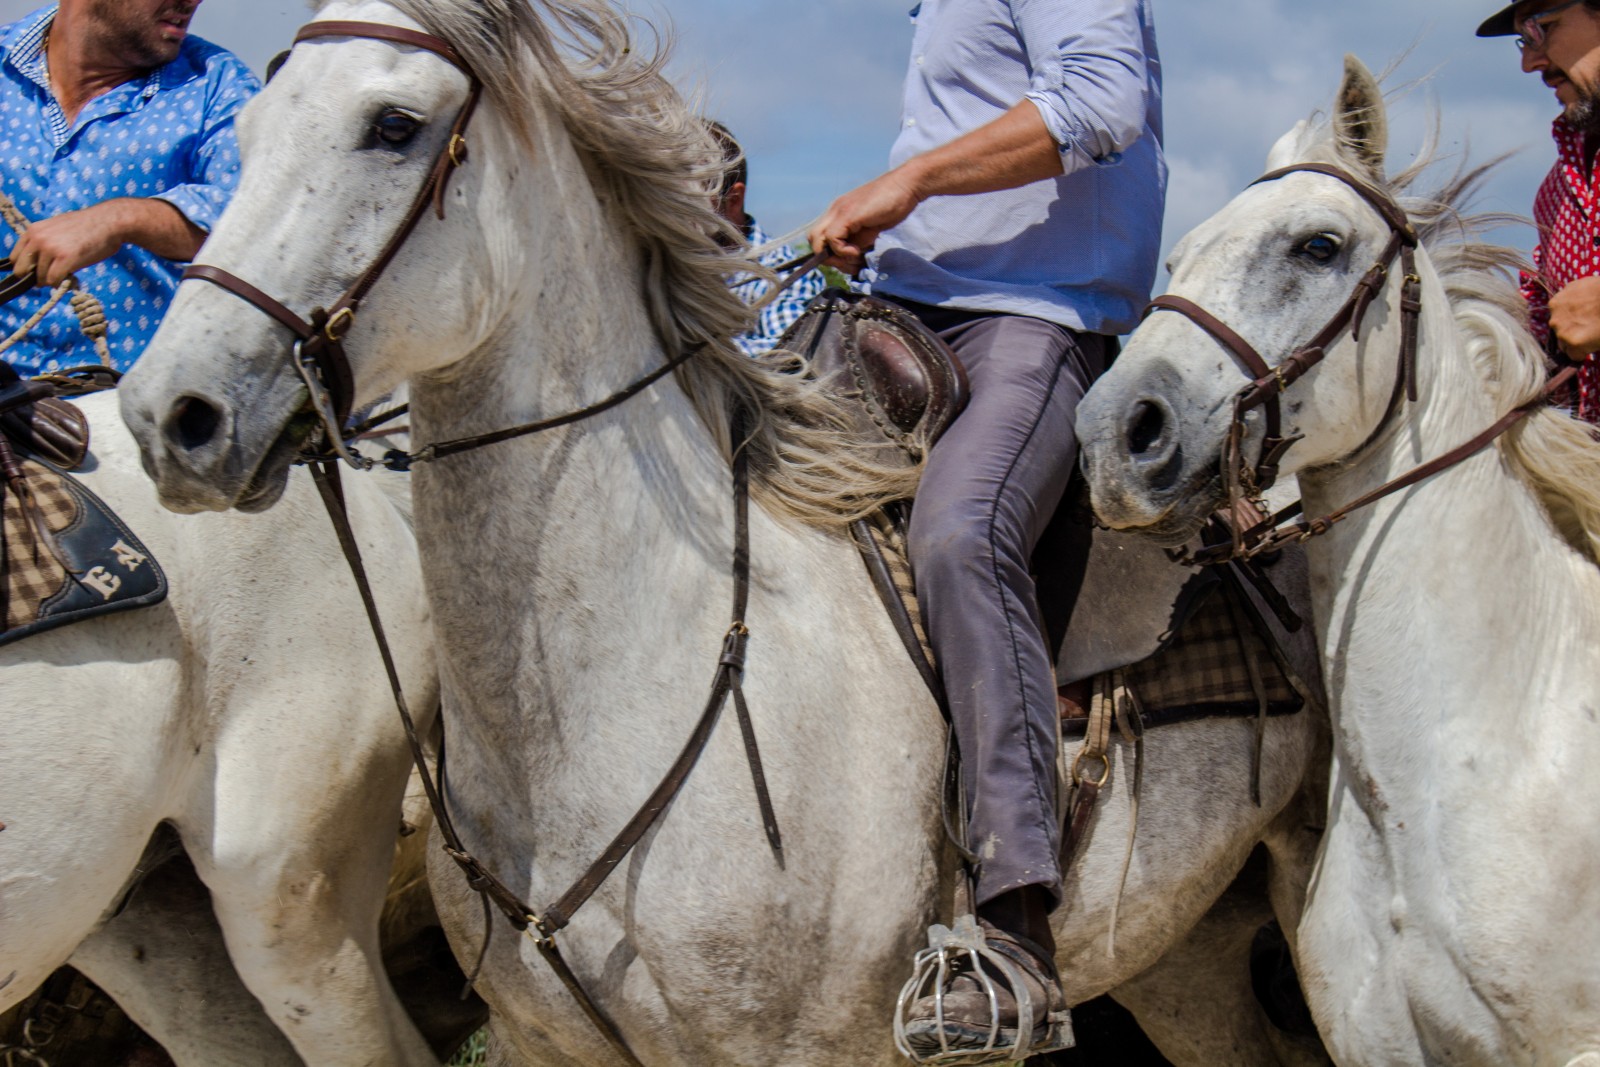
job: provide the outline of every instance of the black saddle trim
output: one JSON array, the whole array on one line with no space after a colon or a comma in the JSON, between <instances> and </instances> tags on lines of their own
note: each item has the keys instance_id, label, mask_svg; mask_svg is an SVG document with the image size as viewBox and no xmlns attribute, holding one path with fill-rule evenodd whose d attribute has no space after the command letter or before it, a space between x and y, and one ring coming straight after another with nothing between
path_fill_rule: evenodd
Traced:
<instances>
[{"instance_id":1,"label":"black saddle trim","mask_svg":"<svg viewBox=\"0 0 1600 1067\"><path fill-rule=\"evenodd\" d=\"M18 450L27 462L35 463L60 477L68 492L76 498L79 512L71 524L54 534L70 571L61 589L41 605L38 619L0 634L0 646L71 623L106 614L153 605L167 598L169 584L158 561L120 518L98 496L64 470L33 453ZM103 597L81 579L99 567L120 582L110 597ZM131 566L119 562L114 548L119 542L142 558Z\"/></svg>"}]
</instances>

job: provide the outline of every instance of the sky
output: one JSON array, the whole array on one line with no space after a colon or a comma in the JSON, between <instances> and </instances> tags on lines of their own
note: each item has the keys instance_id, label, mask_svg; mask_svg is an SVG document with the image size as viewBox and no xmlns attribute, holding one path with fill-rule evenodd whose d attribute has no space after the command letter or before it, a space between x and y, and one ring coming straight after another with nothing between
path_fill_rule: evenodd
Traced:
<instances>
[{"instance_id":1,"label":"sky","mask_svg":"<svg viewBox=\"0 0 1600 1067\"><path fill-rule=\"evenodd\" d=\"M1343 53L1353 52L1378 73L1394 68L1384 87L1398 93L1391 106L1391 170L1413 155L1436 114L1445 151L1480 161L1502 153L1516 153L1492 175L1481 208L1527 215L1538 183L1554 158L1548 124L1557 111L1552 94L1534 76L1521 74L1511 39L1477 40L1472 29L1505 0L1153 0L1163 66L1166 149L1171 169L1164 235L1167 249L1259 173L1269 146L1296 121L1329 104L1340 79ZM739 136L751 161L748 207L770 234L801 227L838 195L882 171L898 124L900 84L910 49L909 0L629 0L628 10L658 28L673 45L669 70L682 89ZM259 72L310 15L302 0L204 0L193 31L234 51ZM9 22L37 6L37 0L0 0L0 22ZM1531 227L1513 227L1498 234L1508 244L1531 247Z\"/></svg>"}]
</instances>

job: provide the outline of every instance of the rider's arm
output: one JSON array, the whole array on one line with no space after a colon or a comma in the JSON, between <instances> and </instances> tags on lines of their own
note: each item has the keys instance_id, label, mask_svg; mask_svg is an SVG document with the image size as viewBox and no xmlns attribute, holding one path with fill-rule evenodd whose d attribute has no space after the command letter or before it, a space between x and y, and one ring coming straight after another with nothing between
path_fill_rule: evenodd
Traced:
<instances>
[{"instance_id":1,"label":"rider's arm","mask_svg":"<svg viewBox=\"0 0 1600 1067\"><path fill-rule=\"evenodd\" d=\"M1148 119L1150 81L1141 6L1134 0L1094 0L1068 6L1046 0L1015 0L1011 9L1029 57L1030 89L1023 99L998 118L938 148L914 157L890 172L839 198L808 230L813 248L830 247L835 253L828 263L854 273L881 233L902 222L921 201L936 196L972 194L1012 188L1095 165L1115 164L1119 153L1143 135Z\"/></svg>"},{"instance_id":2,"label":"rider's arm","mask_svg":"<svg viewBox=\"0 0 1600 1067\"><path fill-rule=\"evenodd\" d=\"M11 253L13 271L35 270L40 284L55 286L68 275L113 256L122 245L132 244L175 262L192 260L238 184L239 157L233 126L235 115L260 86L254 75L232 55L220 50L208 58L207 78L214 82L199 130L174 150L181 159L184 180L153 197L120 197L37 221L18 239Z\"/></svg>"},{"instance_id":3,"label":"rider's arm","mask_svg":"<svg viewBox=\"0 0 1600 1067\"><path fill-rule=\"evenodd\" d=\"M207 77L212 82L201 126L188 153L186 181L157 193L155 198L169 203L202 231L209 233L215 226L238 184L240 161L234 126L237 114L261 87L253 73L230 53L219 50L207 57ZM186 256L167 256L176 259L191 259L192 251ZM163 256L167 253L145 246Z\"/></svg>"},{"instance_id":4,"label":"rider's arm","mask_svg":"<svg viewBox=\"0 0 1600 1067\"><path fill-rule=\"evenodd\" d=\"M136 244L166 258L186 260L192 258L206 234L194 225L175 206L158 199L124 197L110 200L34 223L18 239L11 253L12 269L19 274L34 271L40 284L54 286L68 275L111 256L124 244Z\"/></svg>"}]
</instances>

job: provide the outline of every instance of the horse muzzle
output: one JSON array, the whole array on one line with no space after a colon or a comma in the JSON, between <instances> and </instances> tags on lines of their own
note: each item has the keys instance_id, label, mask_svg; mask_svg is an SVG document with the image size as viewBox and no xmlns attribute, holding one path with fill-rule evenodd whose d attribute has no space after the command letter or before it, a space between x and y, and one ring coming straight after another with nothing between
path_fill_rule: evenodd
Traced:
<instances>
[{"instance_id":1,"label":"horse muzzle","mask_svg":"<svg viewBox=\"0 0 1600 1067\"><path fill-rule=\"evenodd\" d=\"M305 387L286 377L252 393L249 407L230 401L225 383L159 383L138 364L119 388L122 415L140 448L143 467L155 483L164 507L183 513L211 510L261 511L277 501L286 483L289 467L314 423L302 416Z\"/></svg>"},{"instance_id":2,"label":"horse muzzle","mask_svg":"<svg viewBox=\"0 0 1600 1067\"><path fill-rule=\"evenodd\" d=\"M1218 462L1220 438L1206 422L1193 426L1189 406L1176 404L1171 397L1184 395L1175 373L1168 371L1136 376L1122 373L1120 364L1090 390L1078 410L1077 433L1081 443L1081 462L1098 520L1114 529L1139 531L1167 544L1187 541L1214 507L1221 494Z\"/></svg>"}]
</instances>

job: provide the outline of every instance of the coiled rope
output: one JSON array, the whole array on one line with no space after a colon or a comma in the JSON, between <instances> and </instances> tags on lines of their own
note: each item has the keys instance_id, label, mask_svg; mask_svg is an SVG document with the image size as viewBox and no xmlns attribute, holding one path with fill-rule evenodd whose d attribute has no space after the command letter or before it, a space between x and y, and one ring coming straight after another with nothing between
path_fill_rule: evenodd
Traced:
<instances>
[{"instance_id":1,"label":"coiled rope","mask_svg":"<svg viewBox=\"0 0 1600 1067\"><path fill-rule=\"evenodd\" d=\"M75 277L69 276L54 288L46 302L16 330L0 342L0 354L4 353L29 334L62 299L70 294L69 305L75 314L81 331L92 343L100 363L107 367L113 366L107 340L108 322L104 307L100 300L91 293L79 287ZM29 228L30 221L4 192L0 192L0 215L19 237Z\"/></svg>"}]
</instances>

